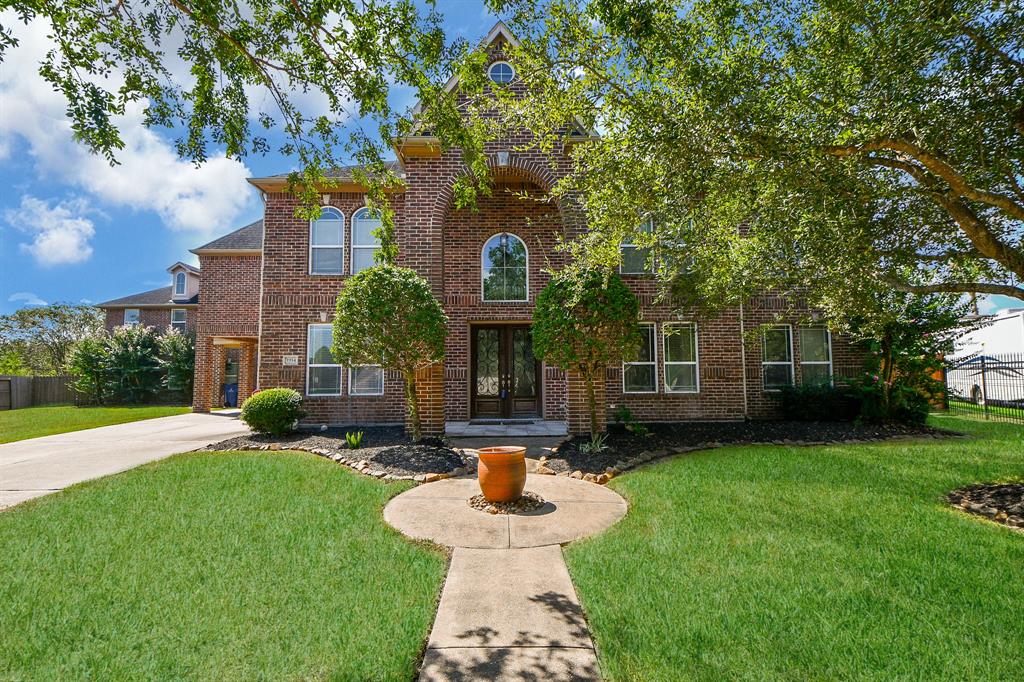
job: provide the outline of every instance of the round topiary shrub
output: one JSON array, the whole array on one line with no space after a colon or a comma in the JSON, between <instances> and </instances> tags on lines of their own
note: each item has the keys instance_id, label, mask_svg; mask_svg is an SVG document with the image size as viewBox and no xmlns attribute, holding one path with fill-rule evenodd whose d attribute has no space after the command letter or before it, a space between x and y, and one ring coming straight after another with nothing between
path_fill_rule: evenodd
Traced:
<instances>
[{"instance_id":1,"label":"round topiary shrub","mask_svg":"<svg viewBox=\"0 0 1024 682\"><path fill-rule=\"evenodd\" d=\"M294 430L297 423L305 414L302 410L302 397L297 391L287 388L271 388L255 393L243 402L240 419L256 432L279 436L287 434Z\"/></svg>"}]
</instances>

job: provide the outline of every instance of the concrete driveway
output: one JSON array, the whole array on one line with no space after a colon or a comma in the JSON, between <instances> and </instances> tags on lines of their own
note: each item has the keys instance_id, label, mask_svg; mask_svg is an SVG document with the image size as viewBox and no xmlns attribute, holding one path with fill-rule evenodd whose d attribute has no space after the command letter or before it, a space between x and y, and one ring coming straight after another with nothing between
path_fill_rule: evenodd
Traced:
<instances>
[{"instance_id":1,"label":"concrete driveway","mask_svg":"<svg viewBox=\"0 0 1024 682\"><path fill-rule=\"evenodd\" d=\"M62 489L73 484L123 471L173 454L202 448L208 444L247 433L249 428L237 419L237 411L209 414L184 414L42 437L0 445L0 509Z\"/></svg>"}]
</instances>

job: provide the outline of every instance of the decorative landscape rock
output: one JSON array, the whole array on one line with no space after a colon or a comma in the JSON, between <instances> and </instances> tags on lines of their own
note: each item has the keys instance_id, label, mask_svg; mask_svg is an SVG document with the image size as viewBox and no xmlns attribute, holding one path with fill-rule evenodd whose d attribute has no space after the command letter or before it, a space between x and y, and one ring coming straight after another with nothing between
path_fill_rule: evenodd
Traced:
<instances>
[{"instance_id":1,"label":"decorative landscape rock","mask_svg":"<svg viewBox=\"0 0 1024 682\"><path fill-rule=\"evenodd\" d=\"M947 498L950 504L965 511L1024 532L1024 483L1003 483L1001 484L980 484L957 489L948 494Z\"/></svg>"},{"instance_id":2,"label":"decorative landscape rock","mask_svg":"<svg viewBox=\"0 0 1024 682\"><path fill-rule=\"evenodd\" d=\"M529 491L524 491L520 498L511 502L489 502L482 493L469 498L468 503L473 508L491 514L514 514L534 511L541 508L545 503L544 499L536 493Z\"/></svg>"}]
</instances>

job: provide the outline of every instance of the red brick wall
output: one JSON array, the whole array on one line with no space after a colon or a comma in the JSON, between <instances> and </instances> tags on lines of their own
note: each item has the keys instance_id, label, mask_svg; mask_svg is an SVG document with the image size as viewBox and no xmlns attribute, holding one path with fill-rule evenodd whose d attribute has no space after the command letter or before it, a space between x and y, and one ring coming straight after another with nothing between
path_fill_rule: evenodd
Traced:
<instances>
[{"instance_id":1,"label":"red brick wall","mask_svg":"<svg viewBox=\"0 0 1024 682\"><path fill-rule=\"evenodd\" d=\"M177 308L172 305L165 308L140 308L140 324L152 327L159 331L164 331L170 324L172 310ZM124 324L124 314L125 308L105 308L105 327L109 331ZM186 322L187 330L194 332L199 309L193 308L183 308L186 312Z\"/></svg>"}]
</instances>

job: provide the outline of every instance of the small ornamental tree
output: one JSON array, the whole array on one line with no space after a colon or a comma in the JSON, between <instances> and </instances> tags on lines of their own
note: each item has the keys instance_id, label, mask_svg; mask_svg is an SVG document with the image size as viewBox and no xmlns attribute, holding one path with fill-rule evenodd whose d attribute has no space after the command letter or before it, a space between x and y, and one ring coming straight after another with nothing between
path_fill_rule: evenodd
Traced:
<instances>
[{"instance_id":1,"label":"small ornamental tree","mask_svg":"<svg viewBox=\"0 0 1024 682\"><path fill-rule=\"evenodd\" d=\"M157 334L152 328L140 325L118 327L106 338L108 375L111 379L113 395L125 403L139 403L150 399L157 395L161 387L163 375L159 357L160 353Z\"/></svg>"},{"instance_id":2,"label":"small ornamental tree","mask_svg":"<svg viewBox=\"0 0 1024 682\"><path fill-rule=\"evenodd\" d=\"M166 373L162 383L168 390L180 391L186 399L191 400L193 395L193 390L195 363L195 335L189 331L184 333L170 327L158 340L160 351L160 364Z\"/></svg>"},{"instance_id":3,"label":"small ornamental tree","mask_svg":"<svg viewBox=\"0 0 1024 682\"><path fill-rule=\"evenodd\" d=\"M606 367L635 357L641 342L639 327L639 305L636 297L616 273L600 269L573 270L557 274L538 295L533 318L533 348L535 355L549 364L565 370L578 372L586 385L591 436L603 430L603 423L599 423L595 393L595 382L602 378Z\"/></svg>"},{"instance_id":4,"label":"small ornamental tree","mask_svg":"<svg viewBox=\"0 0 1024 682\"><path fill-rule=\"evenodd\" d=\"M421 426L415 376L417 370L443 360L447 319L439 301L434 296L427 281L412 270L384 264L365 269L346 280L338 297L333 328L333 355L338 362L347 366L366 365L381 365L384 369L400 372L404 378L406 402L413 440L421 440Z\"/></svg>"}]
</instances>

